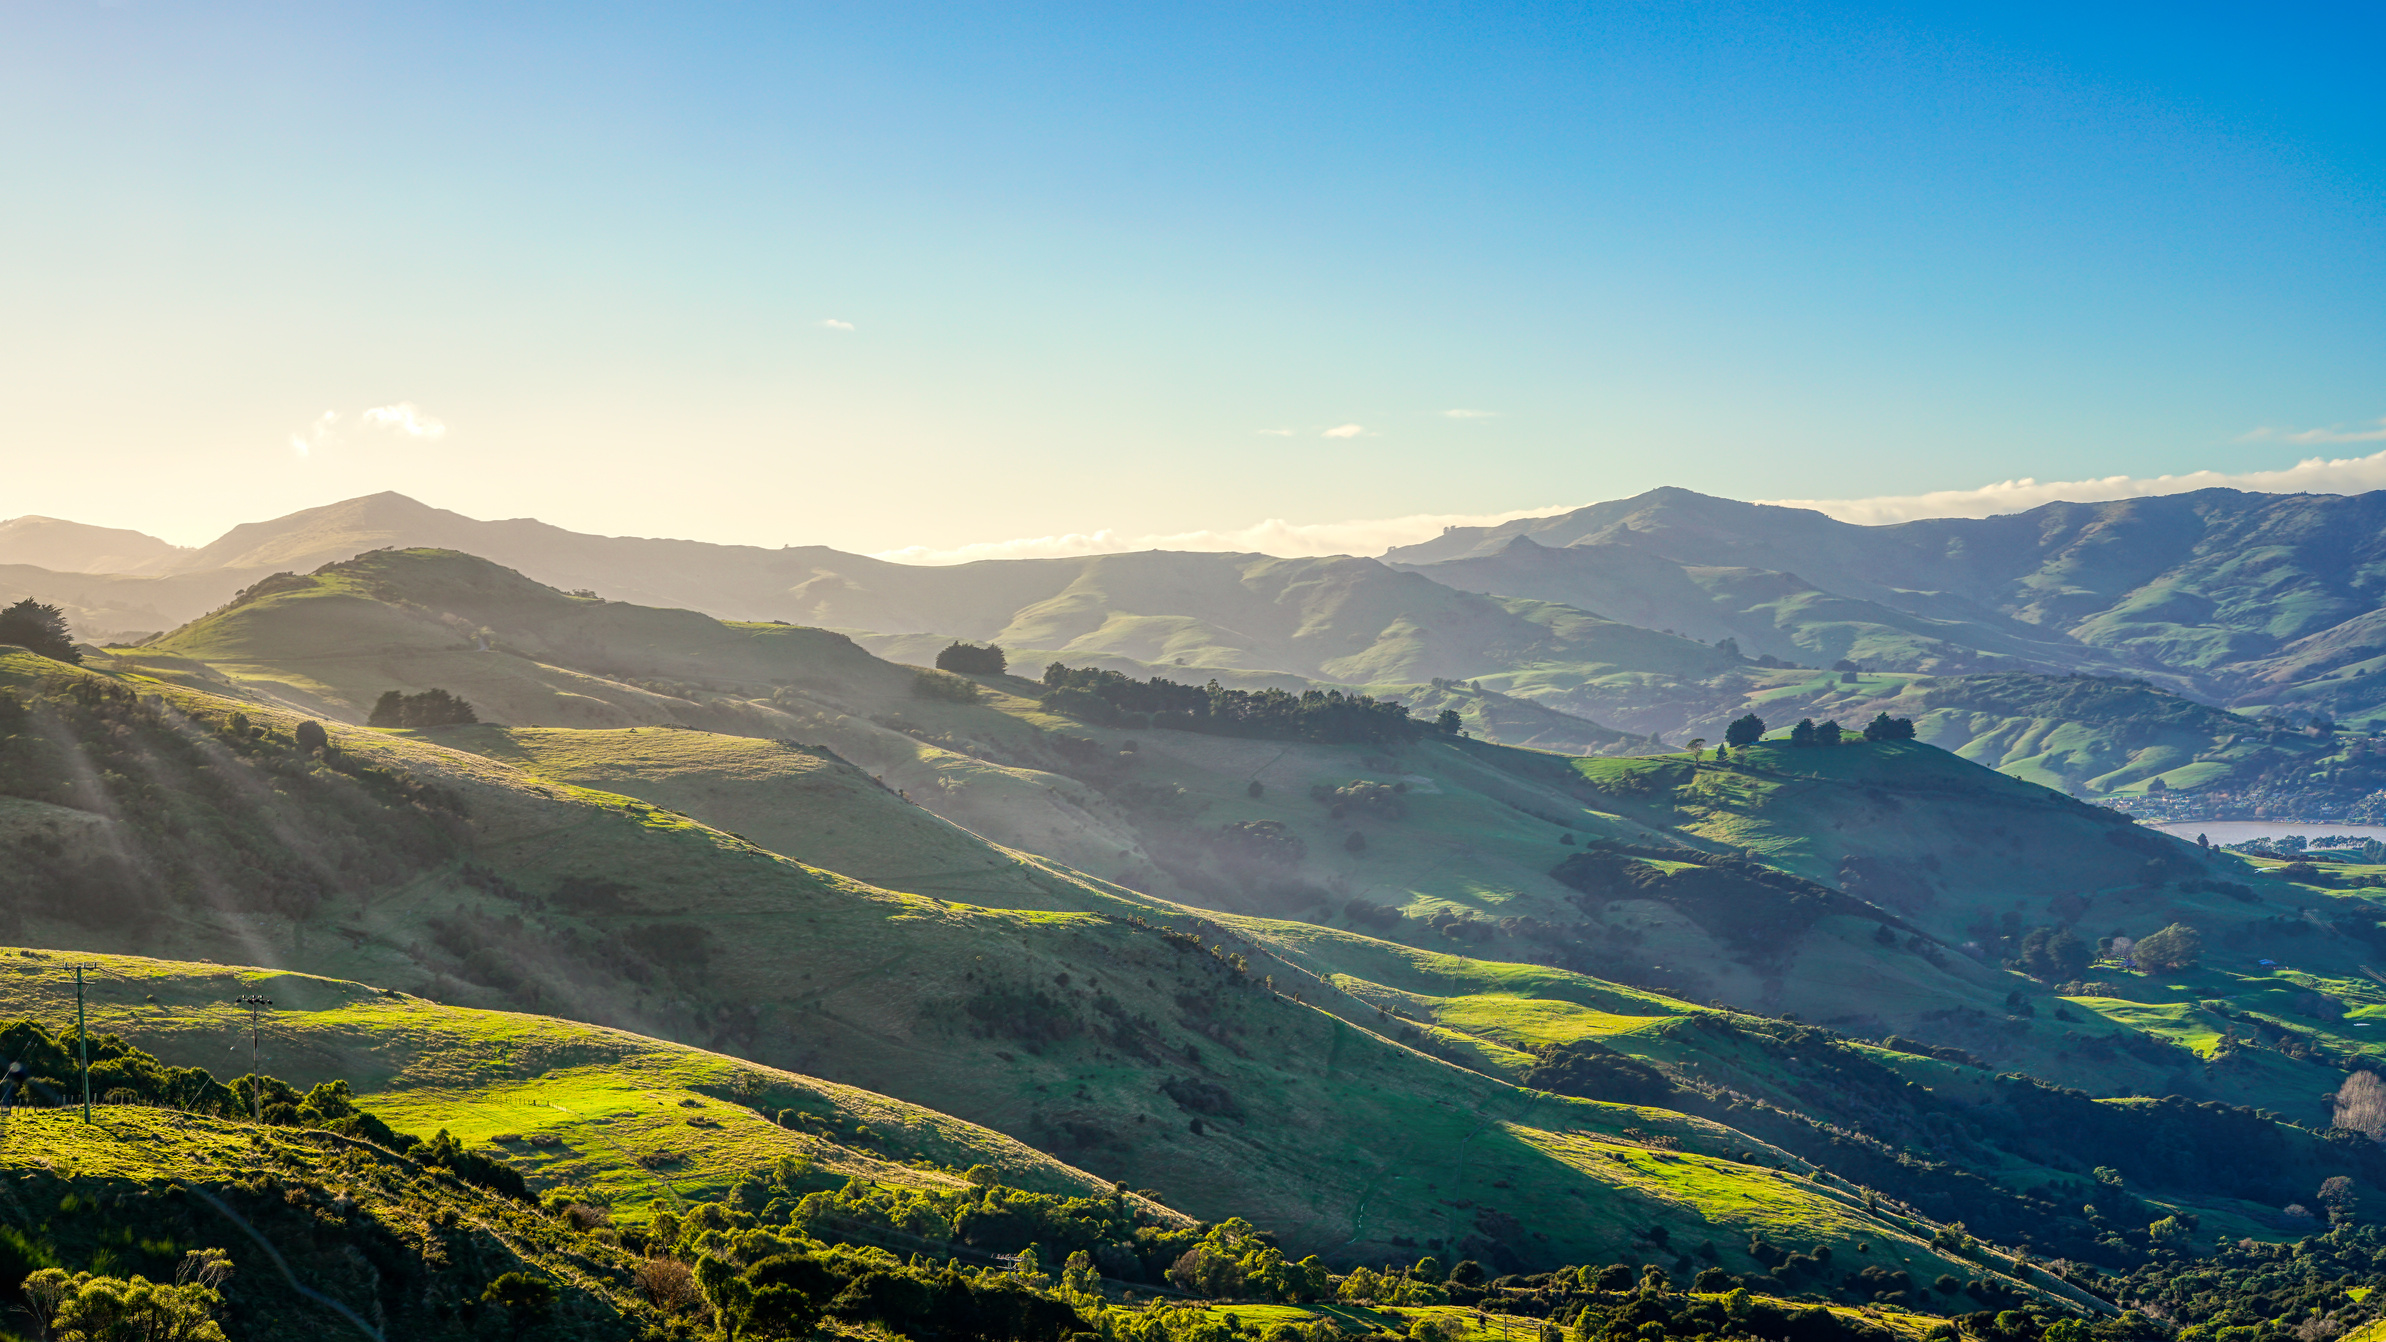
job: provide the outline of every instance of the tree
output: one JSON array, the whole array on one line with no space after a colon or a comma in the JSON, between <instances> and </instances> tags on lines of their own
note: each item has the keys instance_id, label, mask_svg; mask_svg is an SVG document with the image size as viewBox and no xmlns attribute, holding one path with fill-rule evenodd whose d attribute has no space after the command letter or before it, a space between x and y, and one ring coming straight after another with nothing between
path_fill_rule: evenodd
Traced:
<instances>
[{"instance_id":1,"label":"tree","mask_svg":"<svg viewBox=\"0 0 2386 1342\"><path fill-rule=\"evenodd\" d=\"M701 1298L692 1272L683 1262L659 1255L650 1258L633 1272L633 1279L641 1291L658 1307L669 1312L692 1306Z\"/></svg>"},{"instance_id":2,"label":"tree","mask_svg":"<svg viewBox=\"0 0 2386 1342\"><path fill-rule=\"evenodd\" d=\"M2136 942L2132 954L2141 966L2158 971L2182 969L2194 964L2200 955L2202 940L2198 930L2184 924L2173 924Z\"/></svg>"},{"instance_id":3,"label":"tree","mask_svg":"<svg viewBox=\"0 0 2386 1342\"><path fill-rule=\"evenodd\" d=\"M81 662L63 613L58 607L39 603L29 596L0 612L0 644L13 644L43 656L74 664Z\"/></svg>"},{"instance_id":4,"label":"tree","mask_svg":"<svg viewBox=\"0 0 2386 1342\"><path fill-rule=\"evenodd\" d=\"M1264 797L1265 789L1262 783L1255 779L1247 783L1246 794L1249 798L1256 800Z\"/></svg>"},{"instance_id":5,"label":"tree","mask_svg":"<svg viewBox=\"0 0 2386 1342\"><path fill-rule=\"evenodd\" d=\"M2359 1132L2373 1139L2386 1138L2386 1084L2381 1084L2374 1072L2363 1070L2350 1073L2334 1095L2334 1127Z\"/></svg>"},{"instance_id":6,"label":"tree","mask_svg":"<svg viewBox=\"0 0 2386 1342\"><path fill-rule=\"evenodd\" d=\"M1455 708L1444 708L1436 718L1436 730L1442 735L1455 736L1461 734L1462 719L1460 713Z\"/></svg>"},{"instance_id":7,"label":"tree","mask_svg":"<svg viewBox=\"0 0 2386 1342\"><path fill-rule=\"evenodd\" d=\"M1790 745L1794 747L1811 747L1815 745L1815 727L1811 719L1802 718L1792 728L1789 739Z\"/></svg>"},{"instance_id":8,"label":"tree","mask_svg":"<svg viewBox=\"0 0 2386 1342\"><path fill-rule=\"evenodd\" d=\"M1762 739L1767 724L1759 717L1751 712L1731 722L1726 729L1726 742L1734 747L1746 747Z\"/></svg>"},{"instance_id":9,"label":"tree","mask_svg":"<svg viewBox=\"0 0 2386 1342\"><path fill-rule=\"evenodd\" d=\"M1704 748L1707 744L1706 738L1693 737L1685 743L1695 762L1704 758Z\"/></svg>"},{"instance_id":10,"label":"tree","mask_svg":"<svg viewBox=\"0 0 2386 1342\"><path fill-rule=\"evenodd\" d=\"M2041 927L2032 930L2023 940L2019 960L2023 971L2043 981L2062 982L2078 978L2093 962L2093 952L2089 945L2068 928Z\"/></svg>"},{"instance_id":11,"label":"tree","mask_svg":"<svg viewBox=\"0 0 2386 1342\"><path fill-rule=\"evenodd\" d=\"M736 1281L741 1290L723 1291L724 1296L743 1295L743 1302L724 1310L739 1327L737 1335L767 1338L793 1338L807 1336L822 1318L828 1303L843 1287L843 1280L824 1264L807 1254L768 1256L749 1267Z\"/></svg>"},{"instance_id":12,"label":"tree","mask_svg":"<svg viewBox=\"0 0 2386 1342\"><path fill-rule=\"evenodd\" d=\"M368 718L368 725L377 728L394 728L402 726L406 696L399 690L392 689L384 692L376 702Z\"/></svg>"},{"instance_id":13,"label":"tree","mask_svg":"<svg viewBox=\"0 0 2386 1342\"><path fill-rule=\"evenodd\" d=\"M992 644L981 646L957 640L939 652L934 664L938 670L968 675L1002 675L1007 667L1007 656L1001 646Z\"/></svg>"},{"instance_id":14,"label":"tree","mask_svg":"<svg viewBox=\"0 0 2386 1342\"><path fill-rule=\"evenodd\" d=\"M2318 1199L2328 1211L2332 1225L2343 1225L2351 1222L2358 1204L2357 1186L2350 1177L2338 1175L2324 1180L2318 1191Z\"/></svg>"},{"instance_id":15,"label":"tree","mask_svg":"<svg viewBox=\"0 0 2386 1342\"><path fill-rule=\"evenodd\" d=\"M1814 744L1823 747L1835 747L1841 743L1844 731L1835 720L1828 720L1816 727Z\"/></svg>"},{"instance_id":16,"label":"tree","mask_svg":"<svg viewBox=\"0 0 2386 1342\"><path fill-rule=\"evenodd\" d=\"M1868 741L1915 740L1916 731L1910 719L1902 718L1892 718L1885 710L1878 713L1875 719L1865 727L1863 734Z\"/></svg>"},{"instance_id":17,"label":"tree","mask_svg":"<svg viewBox=\"0 0 2386 1342\"><path fill-rule=\"evenodd\" d=\"M310 753L321 751L328 746L328 735L320 724L311 719L300 723L294 730L294 738L300 750Z\"/></svg>"}]
</instances>

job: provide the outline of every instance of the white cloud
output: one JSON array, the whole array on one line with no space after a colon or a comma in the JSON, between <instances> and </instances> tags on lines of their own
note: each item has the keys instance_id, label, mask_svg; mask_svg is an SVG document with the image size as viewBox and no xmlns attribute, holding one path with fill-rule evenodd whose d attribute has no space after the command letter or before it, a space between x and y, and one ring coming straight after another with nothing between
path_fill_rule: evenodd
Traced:
<instances>
[{"instance_id":1,"label":"white cloud","mask_svg":"<svg viewBox=\"0 0 2386 1342\"><path fill-rule=\"evenodd\" d=\"M2386 450L2364 457L2333 459L2313 457L2277 470L2225 473L2207 470L2153 477L2117 476L2045 483L2027 477L1970 489L1938 491L1915 495L1833 500L1759 500L1776 505L1814 509L1844 521L1865 524L1884 524L1926 517L1982 517L2019 512L2050 502L2088 502L2174 494L2209 488L2226 488L2269 493L2357 493L2386 488ZM2385 430L2364 439L2386 438Z\"/></svg>"},{"instance_id":2,"label":"white cloud","mask_svg":"<svg viewBox=\"0 0 2386 1342\"><path fill-rule=\"evenodd\" d=\"M448 427L442 422L425 414L411 402L401 402L390 405L368 409L362 412L361 420L368 427L392 430L409 437L436 438L444 436Z\"/></svg>"},{"instance_id":3,"label":"white cloud","mask_svg":"<svg viewBox=\"0 0 2386 1342\"><path fill-rule=\"evenodd\" d=\"M834 318L824 318L817 324L824 329L842 331L852 331L856 329L853 323Z\"/></svg>"},{"instance_id":4,"label":"white cloud","mask_svg":"<svg viewBox=\"0 0 2386 1342\"><path fill-rule=\"evenodd\" d=\"M1166 534L1131 534L1109 529L972 544L946 549L918 546L879 552L872 557L903 563L941 565L991 559L1070 557L1151 550L1256 553L1293 557L1346 554L1375 556L1392 547L1430 540L1446 527L1490 526L1513 520L1570 511L1571 506L1544 506L1483 515L1427 514L1315 524L1295 524L1274 518L1232 531L1200 530Z\"/></svg>"},{"instance_id":5,"label":"white cloud","mask_svg":"<svg viewBox=\"0 0 2386 1342\"><path fill-rule=\"evenodd\" d=\"M1288 428L1256 429L1255 434L1266 436L1274 436L1289 437L1294 435L1294 431Z\"/></svg>"},{"instance_id":6,"label":"white cloud","mask_svg":"<svg viewBox=\"0 0 2386 1342\"><path fill-rule=\"evenodd\" d=\"M363 410L357 417L357 424L364 428L389 431L409 438L437 439L447 434L448 426L423 412L410 401ZM318 449L331 445L348 435L343 429L341 412L327 410L303 430L289 436L288 442L295 454L302 459L312 457Z\"/></svg>"},{"instance_id":7,"label":"white cloud","mask_svg":"<svg viewBox=\"0 0 2386 1342\"><path fill-rule=\"evenodd\" d=\"M1361 425L1355 424L1345 424L1322 431L1321 437L1339 439L1351 439L1362 435L1365 431Z\"/></svg>"},{"instance_id":8,"label":"white cloud","mask_svg":"<svg viewBox=\"0 0 2386 1342\"><path fill-rule=\"evenodd\" d=\"M303 459L311 456L314 448L324 442L330 435L339 418L338 411L327 410L305 430L290 437L288 441L297 456Z\"/></svg>"},{"instance_id":9,"label":"white cloud","mask_svg":"<svg viewBox=\"0 0 2386 1342\"><path fill-rule=\"evenodd\" d=\"M2336 427L2295 431L2268 427L2257 428L2240 437L2239 441L2275 440L2294 443L2340 443L2378 441L2386 441L2386 417L2381 417L2374 427L2347 430Z\"/></svg>"},{"instance_id":10,"label":"white cloud","mask_svg":"<svg viewBox=\"0 0 2386 1342\"><path fill-rule=\"evenodd\" d=\"M1489 410L1454 408L1440 412L1446 417L1457 419L1484 419L1498 417L1500 412Z\"/></svg>"}]
</instances>

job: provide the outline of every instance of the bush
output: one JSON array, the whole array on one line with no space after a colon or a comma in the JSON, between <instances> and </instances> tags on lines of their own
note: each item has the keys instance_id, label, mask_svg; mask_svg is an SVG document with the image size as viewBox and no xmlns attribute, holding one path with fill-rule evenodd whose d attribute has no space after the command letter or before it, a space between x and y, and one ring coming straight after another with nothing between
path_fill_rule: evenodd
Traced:
<instances>
[{"instance_id":1,"label":"bush","mask_svg":"<svg viewBox=\"0 0 2386 1342\"><path fill-rule=\"evenodd\" d=\"M553 1307L559 1293L553 1283L543 1278L513 1270L500 1275L489 1283L481 1298L482 1303L498 1305L522 1320L543 1319Z\"/></svg>"},{"instance_id":2,"label":"bush","mask_svg":"<svg viewBox=\"0 0 2386 1342\"><path fill-rule=\"evenodd\" d=\"M1008 658L1001 646L992 644L981 646L957 640L937 654L934 665L938 670L966 675L999 675L1005 672Z\"/></svg>"},{"instance_id":3,"label":"bush","mask_svg":"<svg viewBox=\"0 0 2386 1342\"><path fill-rule=\"evenodd\" d=\"M1214 681L1202 686L1180 684L1158 677L1139 682L1121 673L1095 668L1072 668L1055 661L1044 672L1043 708L1095 723L1157 727L1236 737L1306 741L1323 744L1390 744L1417 739L1430 730L1425 723L1411 719L1404 705L1338 690L1291 692L1274 689L1248 691L1223 688Z\"/></svg>"}]
</instances>

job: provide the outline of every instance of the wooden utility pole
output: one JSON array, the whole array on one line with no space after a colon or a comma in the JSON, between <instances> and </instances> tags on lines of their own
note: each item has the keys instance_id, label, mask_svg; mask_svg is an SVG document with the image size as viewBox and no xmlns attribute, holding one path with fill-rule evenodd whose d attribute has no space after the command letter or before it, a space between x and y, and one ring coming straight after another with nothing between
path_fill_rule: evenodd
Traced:
<instances>
[{"instance_id":1,"label":"wooden utility pole","mask_svg":"<svg viewBox=\"0 0 2386 1342\"><path fill-rule=\"evenodd\" d=\"M91 1101L88 1040L86 1026L84 970L101 968L95 964L90 965L78 964L71 966L75 974L77 1001L77 1029L82 1100L82 1121L87 1124L91 1123Z\"/></svg>"}]
</instances>

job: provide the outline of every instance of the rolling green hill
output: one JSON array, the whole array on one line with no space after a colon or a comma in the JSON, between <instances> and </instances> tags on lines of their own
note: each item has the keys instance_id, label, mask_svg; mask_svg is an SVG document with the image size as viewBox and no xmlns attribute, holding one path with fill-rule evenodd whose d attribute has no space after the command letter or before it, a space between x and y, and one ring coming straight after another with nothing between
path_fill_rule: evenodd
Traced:
<instances>
[{"instance_id":1,"label":"rolling green hill","mask_svg":"<svg viewBox=\"0 0 2386 1342\"><path fill-rule=\"evenodd\" d=\"M2103 1133L2146 1225L2177 1209L2241 1237L2279 1234L2281 1204L2333 1170L2373 1171L2304 1127L2224 1106L2248 1102L2316 1127L2311 1101L2365 1045L2351 1012L2307 1029L2276 1017L2280 997L2358 1001L2360 893L2283 882L1920 744L1747 749L1727 768L1682 757L1579 759L1440 737L1373 749L1090 726L1042 711L1025 682L990 677L974 703L915 700L921 734L1043 743L1086 811L1113 806L1205 911L1089 876L937 819L820 748L699 729L469 725L389 733L331 724L329 750L308 752L262 685L340 686L341 646L298 642L290 669L256 656L318 603L348 635L439 624L422 588L374 593L352 568L251 602L110 675L11 654L0 780L15 865L4 894L19 942L185 960L105 1003L173 1058L235 1050L225 1013L196 999L252 981L186 962L263 963L346 981L291 980L290 1075L348 1074L390 1119L507 1137L524 1167L651 1204L639 1144L691 1139L659 1113L736 1092L735 1062L477 1008L526 1008L698 1044L776 1069L766 1083L892 1135L882 1154L956 1165L977 1149L901 1104L953 1115L1199 1216L1252 1215L1294 1247L1354 1263L1431 1250L1515 1269L1646 1251L1649 1226L1741 1273L1766 1269L1758 1242L1824 1244L1923 1279L1981 1269L1936 1227L1948 1219L2090 1247L2080 1159L2027 1136L2049 1112ZM2027 927L2109 920L2132 935L2193 918L2213 949L2192 973L2047 985L1996 968ZM912 674L812 632L697 623L650 647L676 667L746 648L742 676L823 656L854 695ZM682 1149L693 1183L792 1139L730 1112ZM1996 1080L2016 1069L2104 1094L2183 1093L2223 1102L2195 1117ZM2184 1121L2191 1141L2259 1147L2261 1159L2137 1161L2162 1124ZM506 586L537 617L492 639L568 639L581 601ZM399 555L455 582L449 606L491 601L472 565ZM1714 997L1833 1024L1839 1034L1696 1004ZM228 699L193 653L249 655ZM485 658L480 625L434 655L459 668ZM794 674L740 711L781 712L806 690ZM1957 1143L1945 1125L1973 1109L1997 1118ZM648 629L631 607L602 612L618 629ZM726 688L680 701L725 713ZM874 885L795 858L862 868ZM2325 900L2320 925L2288 911Z\"/></svg>"},{"instance_id":2,"label":"rolling green hill","mask_svg":"<svg viewBox=\"0 0 2386 1342\"><path fill-rule=\"evenodd\" d=\"M657 824L680 813L784 855L916 892L1012 907L1101 908L1055 890L1036 853L1150 893L1238 914L1290 919L1512 960L1536 960L1748 1007L1834 1020L1868 1015L1918 1037L1969 1035L1963 1012L1994 1012L2012 985L1960 955L1938 963L1874 944L1875 918L1920 918L1915 891L1946 889L1930 937L1959 947L2016 902L2130 887L2150 854L2112 846L2113 818L1934 753L1852 748L1835 760L1896 760L1868 789L1931 817L1911 838L1875 826L1866 808L1815 816L1765 789L1736 821L1644 803L1642 792L1675 764L1574 765L1540 752L1431 738L1396 747L1335 746L1093 726L1042 711L1027 681L986 677L974 704L918 698L912 670L875 659L834 634L568 597L479 560L440 552L380 552L268 591L120 661L122 666L292 701L300 691L354 719L382 687L444 685L521 725L441 728L426 736L558 784L639 799ZM1752 852L1878 907L1833 914L1754 957L1712 916L1657 900L1594 905L1552 870L1590 841ZM1770 674L1781 680L1754 702L1855 711L1859 704L1922 709L1926 733L1951 732L1958 708L1928 706L1951 687L1974 687L1965 749L2002 739L1982 723L2169 715L2183 738L2233 719L2173 696L2086 680ZM592 681L666 727L582 729L567 687ZM1971 867L1962 856L2011 844L2044 856L2039 865ZM1852 972L1902 987L1853 1013L1842 986ZM1808 860L1793 850L1844 831L1871 845ZM2064 774L2008 745L1986 763ZM2038 684L2066 697L2052 705L2010 701L2015 688ZM1454 704L1502 702L1456 684L1428 692ZM1923 860L1953 861L1971 880L1921 873ZM2099 763L2094 777L2109 785L2148 779ZM2054 1074L2085 1082L2089 1066L2048 1063ZM2005 828L1986 845L1958 836ZM2156 851L2190 851L2148 834Z\"/></svg>"},{"instance_id":3,"label":"rolling green hill","mask_svg":"<svg viewBox=\"0 0 2386 1342\"><path fill-rule=\"evenodd\" d=\"M39 778L71 780L47 796L17 802L22 857L8 901L22 939L84 949L272 963L389 985L456 1006L516 1004L691 1040L981 1122L1105 1177L1153 1188L1196 1215L1237 1211L1273 1225L1289 1244L1363 1257L1436 1242L1477 1255L1543 1263L1605 1249L1653 1219L1738 1243L1752 1232L1857 1235L1931 1252L1866 1212L1853 1194L1746 1163L1771 1149L1707 1121L1542 1094L1437 1059L1292 997L1295 970L1164 930L1185 915L1047 868L1048 899L1100 912L997 908L875 888L796 863L684 818L428 742L338 727L330 757L303 755L285 734L294 720L258 708L243 734L231 702L168 687L138 699L99 675L66 673L43 690L23 657L7 665L25 692L7 775L19 797ZM95 818L70 842L41 842L43 816L64 810ZM1704 1160L1648 1155L1626 1129L1667 1134ZM377 1008L402 1025L413 1006ZM1500 1215L1452 1211L1467 1200Z\"/></svg>"}]
</instances>

